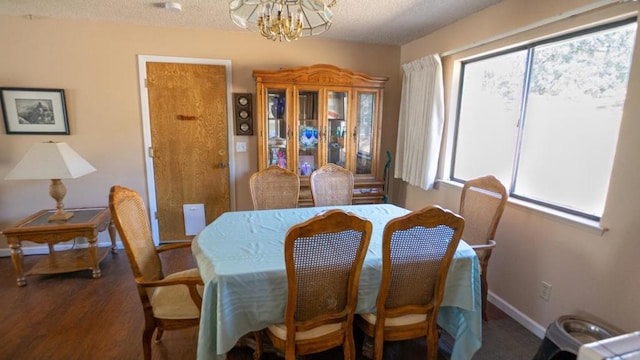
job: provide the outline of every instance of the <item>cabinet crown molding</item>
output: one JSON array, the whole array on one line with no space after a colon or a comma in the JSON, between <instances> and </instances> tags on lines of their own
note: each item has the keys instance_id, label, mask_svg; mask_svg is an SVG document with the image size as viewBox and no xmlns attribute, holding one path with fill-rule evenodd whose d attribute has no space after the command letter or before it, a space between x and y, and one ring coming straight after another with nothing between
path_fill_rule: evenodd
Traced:
<instances>
[{"instance_id":1,"label":"cabinet crown molding","mask_svg":"<svg viewBox=\"0 0 640 360\"><path fill-rule=\"evenodd\" d=\"M325 64L317 64L306 67L301 67L287 68L276 70L253 70L253 77L258 81L265 83L280 83L285 79L290 83L301 85L322 83L323 85L335 86L369 87L382 88L389 78L382 76L374 76L363 73L337 67L337 66Z\"/></svg>"}]
</instances>

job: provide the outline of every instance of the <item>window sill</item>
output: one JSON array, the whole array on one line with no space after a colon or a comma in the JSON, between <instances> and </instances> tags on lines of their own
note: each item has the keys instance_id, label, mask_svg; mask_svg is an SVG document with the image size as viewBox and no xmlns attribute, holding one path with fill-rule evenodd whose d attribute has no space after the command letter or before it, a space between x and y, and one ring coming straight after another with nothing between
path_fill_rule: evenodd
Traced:
<instances>
[{"instance_id":1,"label":"window sill","mask_svg":"<svg viewBox=\"0 0 640 360\"><path fill-rule=\"evenodd\" d=\"M565 213L538 205L510 197L508 200L508 205L514 205L528 211L532 211L545 217L587 230L595 234L602 236L609 229L600 222ZM437 180L436 186L443 185L450 188L461 190L464 184L447 180Z\"/></svg>"}]
</instances>

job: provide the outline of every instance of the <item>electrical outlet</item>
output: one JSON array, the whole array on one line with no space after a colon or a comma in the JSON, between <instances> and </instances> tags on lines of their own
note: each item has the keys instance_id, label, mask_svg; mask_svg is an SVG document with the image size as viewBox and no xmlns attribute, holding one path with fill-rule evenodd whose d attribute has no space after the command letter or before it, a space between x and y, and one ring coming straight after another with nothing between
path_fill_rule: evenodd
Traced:
<instances>
[{"instance_id":1,"label":"electrical outlet","mask_svg":"<svg viewBox=\"0 0 640 360\"><path fill-rule=\"evenodd\" d=\"M551 294L552 286L551 284L544 281L542 281L541 284L540 292L539 293L539 297L546 301L549 301L550 299Z\"/></svg>"}]
</instances>

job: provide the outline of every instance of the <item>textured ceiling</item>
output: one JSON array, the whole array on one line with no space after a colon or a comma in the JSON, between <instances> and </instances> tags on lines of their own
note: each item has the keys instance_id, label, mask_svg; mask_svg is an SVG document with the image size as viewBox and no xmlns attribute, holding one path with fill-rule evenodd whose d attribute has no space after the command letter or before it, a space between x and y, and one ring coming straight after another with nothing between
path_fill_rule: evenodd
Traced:
<instances>
[{"instance_id":1,"label":"textured ceiling","mask_svg":"<svg viewBox=\"0 0 640 360\"><path fill-rule=\"evenodd\" d=\"M332 28L320 37L350 41L380 44L402 45L419 38L468 15L500 2L500 0L338 0L337 5L333 7L334 18ZM193 27L235 31L247 31L234 25L228 14L228 0L186 0L178 1L182 6L182 12L169 11L163 8L163 2L144 0L0 0L0 14L16 16L31 16L34 20L43 17L83 19L164 26L181 27Z\"/></svg>"}]
</instances>

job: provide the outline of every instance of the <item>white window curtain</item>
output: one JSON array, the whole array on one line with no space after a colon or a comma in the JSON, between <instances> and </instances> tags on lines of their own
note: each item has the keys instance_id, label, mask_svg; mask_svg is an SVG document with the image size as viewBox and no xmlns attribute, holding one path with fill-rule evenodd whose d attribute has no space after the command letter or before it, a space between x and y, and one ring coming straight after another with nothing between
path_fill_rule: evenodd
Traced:
<instances>
[{"instance_id":1,"label":"white window curtain","mask_svg":"<svg viewBox=\"0 0 640 360\"><path fill-rule=\"evenodd\" d=\"M425 57L403 65L403 78L399 119L399 126L396 151L396 164L394 174L395 178L400 178L410 184L428 190L432 188L436 178L444 121L443 78L441 60L437 54Z\"/></svg>"}]
</instances>

